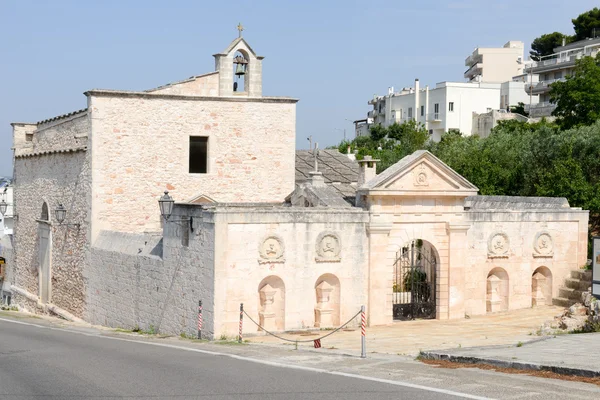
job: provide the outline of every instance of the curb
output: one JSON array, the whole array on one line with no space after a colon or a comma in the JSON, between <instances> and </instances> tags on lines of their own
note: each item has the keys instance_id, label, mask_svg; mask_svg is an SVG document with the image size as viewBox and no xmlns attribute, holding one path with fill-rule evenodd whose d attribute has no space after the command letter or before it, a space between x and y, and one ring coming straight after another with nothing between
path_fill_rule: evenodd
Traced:
<instances>
[{"instance_id":1,"label":"curb","mask_svg":"<svg viewBox=\"0 0 600 400\"><path fill-rule=\"evenodd\" d=\"M447 361L466 364L484 364L502 368L509 368L523 370L546 371L558 374L585 377L600 377L600 370L591 370L585 369L542 364L518 361L508 361L500 359L475 357L469 356L460 356L449 354L430 352L421 352L419 358L423 359Z\"/></svg>"}]
</instances>

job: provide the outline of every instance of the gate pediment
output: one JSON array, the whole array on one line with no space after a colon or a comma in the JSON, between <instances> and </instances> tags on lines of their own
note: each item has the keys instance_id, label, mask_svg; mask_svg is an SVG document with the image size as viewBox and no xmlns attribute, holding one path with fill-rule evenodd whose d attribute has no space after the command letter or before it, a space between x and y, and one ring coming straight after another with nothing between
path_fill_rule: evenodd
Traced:
<instances>
[{"instance_id":1,"label":"gate pediment","mask_svg":"<svg viewBox=\"0 0 600 400\"><path fill-rule=\"evenodd\" d=\"M477 194L479 189L428 151L420 150L404 158L359 188L360 192L367 195L414 195L419 197L426 196L469 196Z\"/></svg>"}]
</instances>

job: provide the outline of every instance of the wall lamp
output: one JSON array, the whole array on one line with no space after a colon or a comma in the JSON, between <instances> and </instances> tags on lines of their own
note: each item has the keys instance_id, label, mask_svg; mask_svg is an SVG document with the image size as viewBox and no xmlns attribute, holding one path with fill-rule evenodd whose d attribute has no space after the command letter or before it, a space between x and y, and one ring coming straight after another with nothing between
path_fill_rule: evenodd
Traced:
<instances>
[{"instance_id":1,"label":"wall lamp","mask_svg":"<svg viewBox=\"0 0 600 400\"><path fill-rule=\"evenodd\" d=\"M9 205L3 198L1 202L0 200L0 214L4 217L7 211ZM8 217L14 217L12 218L16 220L18 219L18 215L13 213L14 214Z\"/></svg>"},{"instance_id":2,"label":"wall lamp","mask_svg":"<svg viewBox=\"0 0 600 400\"><path fill-rule=\"evenodd\" d=\"M163 196L158 200L159 204L161 215L166 221L175 222L188 222L191 231L193 232L193 217L178 219L180 220L170 220L171 215L173 210L174 202L173 198L170 196L168 191L165 191Z\"/></svg>"},{"instance_id":3,"label":"wall lamp","mask_svg":"<svg viewBox=\"0 0 600 400\"><path fill-rule=\"evenodd\" d=\"M63 205L62 203L59 203L58 207L54 210L56 222L57 221L61 226L66 218L67 210ZM80 227L80 226L79 222L75 224L64 224L68 227L69 226L75 226Z\"/></svg>"}]
</instances>

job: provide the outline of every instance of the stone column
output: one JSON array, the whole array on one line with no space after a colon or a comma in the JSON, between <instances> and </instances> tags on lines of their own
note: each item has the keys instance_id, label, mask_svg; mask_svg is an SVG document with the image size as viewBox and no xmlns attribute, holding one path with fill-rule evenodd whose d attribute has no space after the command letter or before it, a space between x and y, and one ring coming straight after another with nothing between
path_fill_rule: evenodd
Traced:
<instances>
[{"instance_id":1,"label":"stone column","mask_svg":"<svg viewBox=\"0 0 600 400\"><path fill-rule=\"evenodd\" d=\"M447 228L449 243L447 278L447 295L448 318L452 319L465 318L465 273L467 265L467 253L468 247L467 232L471 225L463 222L449 222ZM440 293L444 295L443 286L441 283L444 276L442 271L440 278ZM440 298L440 306L444 304L442 295ZM439 318L444 319L441 315Z\"/></svg>"},{"instance_id":2,"label":"stone column","mask_svg":"<svg viewBox=\"0 0 600 400\"><path fill-rule=\"evenodd\" d=\"M376 223L371 222L367 227L367 231L369 242L369 254L368 307L367 311L369 326L388 324L393 322L392 293L393 265L386 258L386 254L390 232L392 228L393 224L380 222Z\"/></svg>"},{"instance_id":3,"label":"stone column","mask_svg":"<svg viewBox=\"0 0 600 400\"><path fill-rule=\"evenodd\" d=\"M260 298L262 309L259 313L260 321L260 325L265 329L272 332L277 330L277 326L276 321L277 316L273 306L277 290L270 285L267 284L260 289Z\"/></svg>"}]
</instances>

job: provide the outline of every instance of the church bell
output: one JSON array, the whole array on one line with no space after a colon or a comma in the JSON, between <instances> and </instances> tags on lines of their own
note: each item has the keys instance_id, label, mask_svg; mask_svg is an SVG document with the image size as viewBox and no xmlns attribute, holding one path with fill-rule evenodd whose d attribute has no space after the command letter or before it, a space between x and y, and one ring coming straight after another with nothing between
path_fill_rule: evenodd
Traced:
<instances>
[{"instance_id":1,"label":"church bell","mask_svg":"<svg viewBox=\"0 0 600 400\"><path fill-rule=\"evenodd\" d=\"M233 59L234 64L236 64L235 75L239 77L244 76L246 72L246 66L248 62L243 56L239 55Z\"/></svg>"},{"instance_id":2,"label":"church bell","mask_svg":"<svg viewBox=\"0 0 600 400\"><path fill-rule=\"evenodd\" d=\"M241 76L245 75L245 64L243 64L239 63L238 65L237 63L235 74L237 76Z\"/></svg>"}]
</instances>

